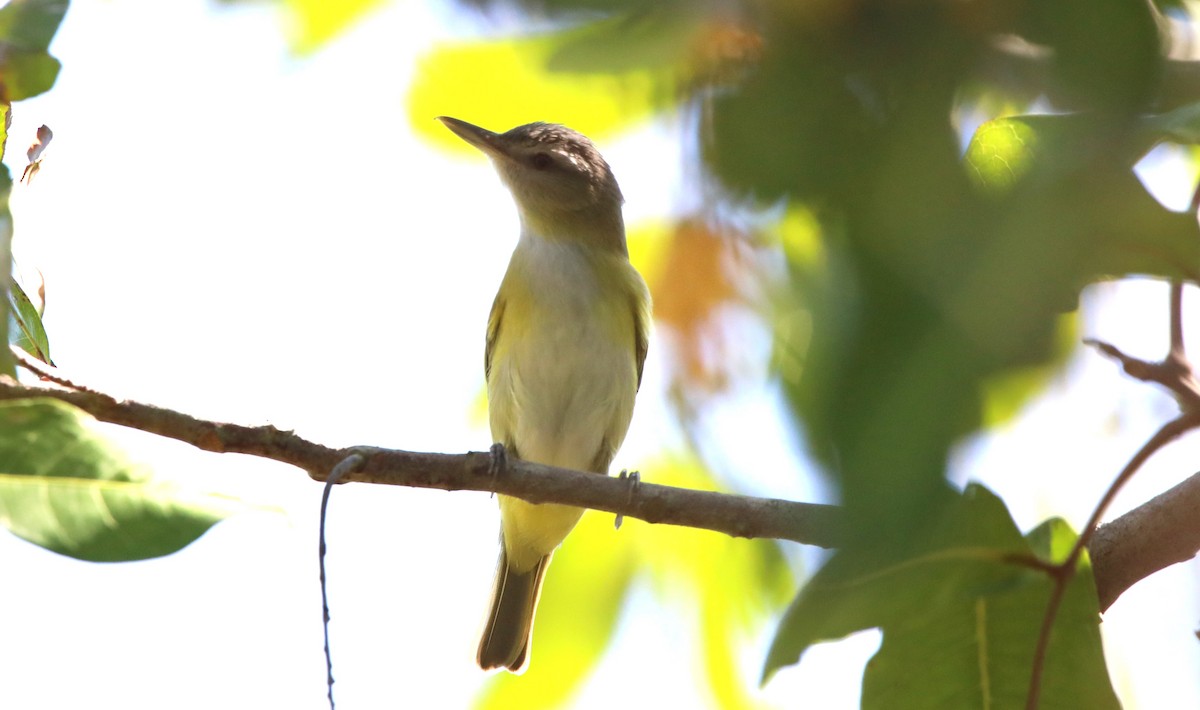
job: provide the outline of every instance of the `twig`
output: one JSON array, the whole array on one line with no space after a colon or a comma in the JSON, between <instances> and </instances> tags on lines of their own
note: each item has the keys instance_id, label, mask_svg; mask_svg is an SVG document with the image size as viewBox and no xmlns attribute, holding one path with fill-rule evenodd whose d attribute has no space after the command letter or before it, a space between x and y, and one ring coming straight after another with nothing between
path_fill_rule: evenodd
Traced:
<instances>
[{"instance_id":1,"label":"twig","mask_svg":"<svg viewBox=\"0 0 1200 710\"><path fill-rule=\"evenodd\" d=\"M1039 704L1041 683L1052 629L1068 586L1074 575L1083 550L1088 548L1103 516L1119 492L1152 455L1184 433L1200 426L1200 390L1185 352L1182 327L1182 282L1172 281L1169 302L1170 326L1170 343L1167 357L1160 363L1147 362L1124 354L1113 345L1095 340L1084 340L1106 355L1120 361L1126 373L1137 379L1161 384L1174 393L1183 413L1163 426L1134 455L1109 487L1095 508L1065 560L1050 571L1055 583L1042 622L1035 650L1026 710L1036 710ZM1096 571L1098 596L1100 572ZM1199 191L1194 201L1200 198Z\"/></svg>"},{"instance_id":2,"label":"twig","mask_svg":"<svg viewBox=\"0 0 1200 710\"><path fill-rule=\"evenodd\" d=\"M1114 345L1093 339L1085 339L1083 343L1095 347L1103 354L1121 363L1123 370L1132 377L1141 381L1156 383L1171 391L1175 396L1182 409L1187 410L1200 409L1200 386L1186 360L1177 360L1170 355L1163 362L1149 362L1125 354Z\"/></svg>"},{"instance_id":3,"label":"twig","mask_svg":"<svg viewBox=\"0 0 1200 710\"><path fill-rule=\"evenodd\" d=\"M1094 339L1085 339L1084 343L1095 347L1107 356L1120 362L1124 371L1137 380L1157 383L1172 392L1183 412L1200 410L1200 384L1186 355L1182 322L1182 305L1183 283L1177 280L1171 282L1169 302L1169 331L1170 339L1167 356L1160 362L1150 362L1127 355L1111 344ZM1195 200L1200 198L1200 187L1198 187Z\"/></svg>"},{"instance_id":4,"label":"twig","mask_svg":"<svg viewBox=\"0 0 1200 710\"><path fill-rule=\"evenodd\" d=\"M127 400L119 401L109 395L82 388L65 390L47 386L25 385L5 376L0 376L0 401L36 397L51 397L76 406L102 421L126 426L184 442L203 450L218 453L245 453L275 460L297 466L307 471L317 470L328 471L344 457L337 450L311 442L271 426L250 427L204 420L172 410Z\"/></svg>"},{"instance_id":5,"label":"twig","mask_svg":"<svg viewBox=\"0 0 1200 710\"><path fill-rule=\"evenodd\" d=\"M76 383L59 374L56 368L45 363L31 356L22 349L14 345L9 345L10 349L16 361L17 365L38 376L41 380L51 382L72 390L84 392L99 393L84 386Z\"/></svg>"},{"instance_id":6,"label":"twig","mask_svg":"<svg viewBox=\"0 0 1200 710\"><path fill-rule=\"evenodd\" d=\"M1125 466L1097 505L1066 559L1051 572L1055 583L1043 620L1035 650L1029 693L1027 697L1027 710L1034 710L1038 707L1040 688L1051 631L1059 608L1083 551L1090 541L1101 518L1120 490L1152 455L1183 433L1200 425L1200 413L1185 414L1163 426L1151 439L1144 444Z\"/></svg>"}]
</instances>

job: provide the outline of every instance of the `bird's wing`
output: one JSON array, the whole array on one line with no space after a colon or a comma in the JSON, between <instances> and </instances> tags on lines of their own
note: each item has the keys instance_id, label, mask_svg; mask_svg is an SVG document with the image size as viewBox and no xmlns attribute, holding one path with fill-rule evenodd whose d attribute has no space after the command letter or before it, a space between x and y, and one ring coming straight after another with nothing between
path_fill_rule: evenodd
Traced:
<instances>
[{"instance_id":1,"label":"bird's wing","mask_svg":"<svg viewBox=\"0 0 1200 710\"><path fill-rule=\"evenodd\" d=\"M497 293L489 316L486 337L485 360L485 380L490 378L490 374L494 348L497 341L505 308L505 303ZM640 363L639 365L639 379L640 377Z\"/></svg>"},{"instance_id":2,"label":"bird's wing","mask_svg":"<svg viewBox=\"0 0 1200 710\"><path fill-rule=\"evenodd\" d=\"M642 299L634 298L632 304L634 320L634 337L637 377L637 387L640 391L640 385L642 378L644 363L648 351L649 331L649 316L648 299Z\"/></svg>"}]
</instances>

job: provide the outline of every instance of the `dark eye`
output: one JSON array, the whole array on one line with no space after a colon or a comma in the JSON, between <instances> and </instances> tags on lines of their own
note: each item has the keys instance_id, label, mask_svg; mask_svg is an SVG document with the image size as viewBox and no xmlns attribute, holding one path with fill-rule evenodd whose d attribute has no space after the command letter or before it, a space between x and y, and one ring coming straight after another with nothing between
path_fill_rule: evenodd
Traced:
<instances>
[{"instance_id":1,"label":"dark eye","mask_svg":"<svg viewBox=\"0 0 1200 710\"><path fill-rule=\"evenodd\" d=\"M552 157L545 153L534 153L530 160L533 167L538 170L544 170L550 167L553 163Z\"/></svg>"}]
</instances>

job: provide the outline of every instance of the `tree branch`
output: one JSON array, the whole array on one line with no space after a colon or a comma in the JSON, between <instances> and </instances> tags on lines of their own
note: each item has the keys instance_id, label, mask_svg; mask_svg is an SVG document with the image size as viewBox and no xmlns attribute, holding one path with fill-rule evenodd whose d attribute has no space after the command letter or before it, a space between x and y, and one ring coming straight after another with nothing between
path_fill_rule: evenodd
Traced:
<instances>
[{"instance_id":1,"label":"tree branch","mask_svg":"<svg viewBox=\"0 0 1200 710\"><path fill-rule=\"evenodd\" d=\"M1068 586L1074 576L1078 561L1093 539L1101 518L1118 493L1150 457L1184 433L1200 425L1200 413L1193 412L1184 414L1162 426L1159 431L1138 450L1118 475L1095 508L1088 522L1084 527L1066 559L1056 566L1052 573L1055 583L1043 620L1036 647L1026 708L1032 710L1039 707L1041 681L1054 622Z\"/></svg>"},{"instance_id":2,"label":"tree branch","mask_svg":"<svg viewBox=\"0 0 1200 710\"><path fill-rule=\"evenodd\" d=\"M249 454L286 463L307 471L311 477L322 482L337 464L353 453L364 454L365 462L341 480L437 489L486 491L515 496L536 503L561 503L605 511L650 522L706 529L737 537L782 539L825 547L835 547L840 539L840 510L835 506L786 501L641 483L632 488L629 481L511 459L500 475L492 475L490 453L444 454L368 448L332 449L271 426L252 427L202 420L174 411L131 401L120 401L97 391L24 385L6 377L0 377L0 401L47 396L72 404L99 419L182 441L209 452Z\"/></svg>"},{"instance_id":3,"label":"tree branch","mask_svg":"<svg viewBox=\"0 0 1200 710\"><path fill-rule=\"evenodd\" d=\"M1171 565L1193 559L1200 551L1200 517L1194 513L1200 509L1200 473L1109 523L1095 528L1088 546L1093 565L1101 611L1105 610L1127 589L1142 578ZM1127 374L1139 380L1158 383L1171 391L1185 415L1200 413L1200 387L1185 350L1182 313L1183 283L1174 280L1170 285L1169 308L1170 343L1167 355L1162 362L1148 362L1126 355L1113 345L1093 340L1085 341L1120 363ZM1193 211L1200 205L1200 185L1191 199ZM1112 490L1101 505L1110 503ZM1099 521L1094 514L1092 524Z\"/></svg>"},{"instance_id":4,"label":"tree branch","mask_svg":"<svg viewBox=\"0 0 1200 710\"><path fill-rule=\"evenodd\" d=\"M1178 563L1188 561L1200 553L1200 528L1195 511L1200 510L1200 472L1183 482L1116 519L1097 528L1089 549L1093 565L1101 611L1107 610L1117 598L1135 583L1155 572Z\"/></svg>"},{"instance_id":5,"label":"tree branch","mask_svg":"<svg viewBox=\"0 0 1200 710\"><path fill-rule=\"evenodd\" d=\"M203 420L172 410L127 400L119 401L109 395L81 388L69 389L25 385L5 376L0 376L0 401L36 397L49 397L72 404L102 421L121 425L181 441L210 452L250 454L294 465L307 471L318 470L327 472L346 456L334 449L308 441L272 426L251 427ZM19 359L19 365L29 368L27 362Z\"/></svg>"},{"instance_id":6,"label":"tree branch","mask_svg":"<svg viewBox=\"0 0 1200 710\"><path fill-rule=\"evenodd\" d=\"M553 502L592 508L653 523L693 527L748 538L771 538L833 548L843 539L841 510L836 506L794 502L639 483L635 489L625 480L521 461L509 461L502 474L492 475L490 453L441 454L365 448L333 449L271 426L251 427L203 420L175 411L132 401L123 401L77 385L44 365L19 357L22 366L65 388L24 384L0 375L0 401L48 396L78 407L100 420L179 440L209 452L248 454L300 467L316 480L323 481L335 467L353 453L364 454L364 463L342 480L448 490L470 490L500 493L539 503ZM1132 584L1162 568L1194 556L1200 548L1200 517L1192 514L1200 504L1200 479L1199 475L1099 529L1090 548L1102 610L1108 607Z\"/></svg>"},{"instance_id":7,"label":"tree branch","mask_svg":"<svg viewBox=\"0 0 1200 710\"><path fill-rule=\"evenodd\" d=\"M1035 710L1039 707L1041 683L1053 627L1068 586L1075 575L1077 563L1085 549L1089 549L1099 529L1101 519L1119 492L1151 456L1183 434L1200 426L1200 390L1185 350L1182 323L1182 281L1172 281L1169 302L1170 328L1170 344L1167 356L1160 362L1150 362L1128 356L1111 344L1095 340L1083 341L1096 347L1104 354L1120 362L1126 373L1140 380L1160 384L1173 392L1181 409L1180 416L1163 425L1138 451L1125 466L1100 500L1065 560L1055 566L1051 573L1055 584L1044 615L1035 651L1026 706L1027 710ZM1098 586L1101 573L1093 565L1093 577ZM1105 599L1112 590L1098 590L1098 598ZM1193 205L1200 194L1199 189L1193 196ZM1170 559L1169 565L1179 560Z\"/></svg>"}]
</instances>

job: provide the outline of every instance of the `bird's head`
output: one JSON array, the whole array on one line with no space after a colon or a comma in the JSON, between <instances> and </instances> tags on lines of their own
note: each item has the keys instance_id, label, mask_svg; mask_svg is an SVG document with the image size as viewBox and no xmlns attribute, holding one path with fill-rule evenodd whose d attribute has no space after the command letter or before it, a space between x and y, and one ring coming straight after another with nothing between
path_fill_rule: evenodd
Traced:
<instances>
[{"instance_id":1,"label":"bird's head","mask_svg":"<svg viewBox=\"0 0 1200 710\"><path fill-rule=\"evenodd\" d=\"M443 116L438 119L457 135L489 156L501 178L515 199L525 227L544 237L554 238L611 239L614 229L624 249L623 224L621 220L622 195L610 168L588 137L564 126L539 122L522 125L503 133L496 133L458 119Z\"/></svg>"}]
</instances>

